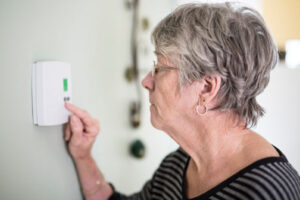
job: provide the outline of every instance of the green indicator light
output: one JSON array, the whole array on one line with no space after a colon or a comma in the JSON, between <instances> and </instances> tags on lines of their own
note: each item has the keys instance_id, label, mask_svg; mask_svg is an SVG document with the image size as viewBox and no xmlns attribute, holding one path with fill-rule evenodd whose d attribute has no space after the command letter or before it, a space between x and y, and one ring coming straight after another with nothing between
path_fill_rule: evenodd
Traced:
<instances>
[{"instance_id":1,"label":"green indicator light","mask_svg":"<svg viewBox=\"0 0 300 200\"><path fill-rule=\"evenodd\" d=\"M68 79L63 79L64 90L65 92L68 91Z\"/></svg>"}]
</instances>

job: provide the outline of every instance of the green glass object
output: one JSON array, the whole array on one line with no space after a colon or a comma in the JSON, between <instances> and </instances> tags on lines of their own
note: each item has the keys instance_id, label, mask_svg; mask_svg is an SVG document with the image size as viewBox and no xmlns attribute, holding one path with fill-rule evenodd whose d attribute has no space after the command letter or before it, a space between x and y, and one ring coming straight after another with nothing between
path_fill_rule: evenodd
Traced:
<instances>
[{"instance_id":1,"label":"green glass object","mask_svg":"<svg viewBox=\"0 0 300 200\"><path fill-rule=\"evenodd\" d=\"M130 151L131 155L132 155L136 158L143 158L145 155L145 146L141 140L137 139L138 140L133 141L130 146Z\"/></svg>"}]
</instances>

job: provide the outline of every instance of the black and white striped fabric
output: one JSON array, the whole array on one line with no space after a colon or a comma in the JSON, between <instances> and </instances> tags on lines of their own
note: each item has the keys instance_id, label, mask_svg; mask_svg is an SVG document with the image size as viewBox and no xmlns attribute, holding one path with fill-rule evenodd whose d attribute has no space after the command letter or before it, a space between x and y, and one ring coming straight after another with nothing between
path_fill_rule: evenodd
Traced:
<instances>
[{"instance_id":1,"label":"black and white striped fabric","mask_svg":"<svg viewBox=\"0 0 300 200\"><path fill-rule=\"evenodd\" d=\"M300 200L300 178L297 172L291 165L283 154L277 149L281 157L272 157L259 160L247 167L237 173L220 184L203 194L191 200ZM185 174L188 162L191 157L180 148L167 156L162 162L154 174L153 178L145 184L141 192L139 192L130 196L126 196L116 192L111 196L110 200L187 200L185 188Z\"/></svg>"}]
</instances>

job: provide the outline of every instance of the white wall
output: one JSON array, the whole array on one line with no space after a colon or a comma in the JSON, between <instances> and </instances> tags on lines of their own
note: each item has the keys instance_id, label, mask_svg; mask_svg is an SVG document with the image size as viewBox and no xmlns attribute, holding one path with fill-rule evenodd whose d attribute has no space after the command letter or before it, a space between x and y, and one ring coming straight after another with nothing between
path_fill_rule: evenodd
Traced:
<instances>
[{"instance_id":1,"label":"white wall","mask_svg":"<svg viewBox=\"0 0 300 200\"><path fill-rule=\"evenodd\" d=\"M272 71L270 83L266 89L258 98L259 103L265 108L266 112L265 116L259 121L255 130L270 141L274 145L281 149L288 159L300 174L300 156L299 158L300 132L299 114L300 112L300 68L294 69L287 68L283 62L280 62L276 68Z\"/></svg>"},{"instance_id":2,"label":"white wall","mask_svg":"<svg viewBox=\"0 0 300 200\"><path fill-rule=\"evenodd\" d=\"M72 63L73 87L73 102L79 106L87 110L95 117L100 119L102 129L93 149L94 157L108 180L114 183L117 189L125 193L129 194L141 188L146 179L150 178L153 172L161 160L167 153L176 148L176 144L169 139L165 134L152 128L149 120L148 99L147 94L144 90L143 97L144 101L142 126L135 131L129 126L128 111L130 101L135 99L136 94L134 85L126 82L124 78L124 70L130 64L129 43L131 20L130 12L126 10L123 1L75 0L0 0L0 7L0 124L0 200L17 200L21 199L30 200L52 200L81 199L80 190L73 163L67 153L63 138L62 127L35 127L32 122L31 85L31 75L32 63L38 60L58 60ZM300 172L300 161L297 155L297 147L300 142L298 116L300 109L299 103L300 71L287 69L281 66L273 72L270 85L264 94L260 96L260 101L266 108L267 114L260 122L257 130L274 144L283 150ZM173 0L141 1L141 16L149 16L151 29L164 15L174 8L175 4ZM141 138L147 146L147 154L144 160L136 160L128 155L128 144L135 138ZM140 62L143 68L150 69L152 55L142 53ZM142 45L150 51L149 42L150 31L141 32L140 39Z\"/></svg>"},{"instance_id":3,"label":"white wall","mask_svg":"<svg viewBox=\"0 0 300 200\"><path fill-rule=\"evenodd\" d=\"M130 63L129 44L131 21L130 12L125 9L124 1L107 1L91 0L85 1L75 0L1 0L0 5L0 87L1 94L0 103L0 158L0 200L38 199L49 200L81 199L80 190L73 163L67 153L63 139L62 127L35 127L32 122L31 85L31 73L33 61L42 60L58 60L72 63L73 87L73 102L87 110L101 121L102 130L93 150L97 162L109 181L113 182L117 189L127 193L131 193L139 189L147 178L149 178L163 156L176 147L167 136L154 129L150 126L146 92L143 94L145 103L142 126L137 130L133 130L129 125L128 113L129 109L129 103L135 96L135 86L126 82L124 78L124 70ZM170 11L172 1L161 2L157 0L147 5L141 3L141 15L154 16L150 19L151 29L163 15ZM136 138L142 138L147 146L147 157L143 160L136 160L130 157L128 153L129 143ZM145 37L150 33L146 32L141 37ZM153 64L149 61L147 69Z\"/></svg>"}]
</instances>

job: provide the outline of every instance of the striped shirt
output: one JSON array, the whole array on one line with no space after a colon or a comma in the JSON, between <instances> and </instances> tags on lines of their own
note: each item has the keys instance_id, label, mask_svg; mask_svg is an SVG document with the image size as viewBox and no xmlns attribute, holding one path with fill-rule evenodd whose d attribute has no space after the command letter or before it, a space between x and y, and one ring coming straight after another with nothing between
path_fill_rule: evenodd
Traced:
<instances>
[{"instance_id":1,"label":"striped shirt","mask_svg":"<svg viewBox=\"0 0 300 200\"><path fill-rule=\"evenodd\" d=\"M278 148L277 150L281 157L271 157L262 159L255 162L232 176L213 188L201 195L191 199L194 200L300 200L300 178L296 170L291 165ZM109 200L187 200L186 193L186 171L190 156L179 147L175 152L170 153L162 162L152 177L143 187L141 191L129 196L116 192L111 196Z\"/></svg>"}]
</instances>

